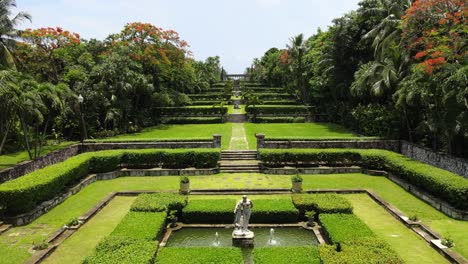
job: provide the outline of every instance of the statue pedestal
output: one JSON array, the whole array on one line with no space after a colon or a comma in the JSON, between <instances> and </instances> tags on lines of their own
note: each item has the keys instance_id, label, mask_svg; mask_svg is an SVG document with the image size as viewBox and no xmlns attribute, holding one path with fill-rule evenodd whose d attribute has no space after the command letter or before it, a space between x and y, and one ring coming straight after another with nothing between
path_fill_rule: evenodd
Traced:
<instances>
[{"instance_id":1,"label":"statue pedestal","mask_svg":"<svg viewBox=\"0 0 468 264\"><path fill-rule=\"evenodd\" d=\"M254 245L254 234L252 231L244 232L240 230L234 230L232 234L232 242L233 246L237 247L246 248L253 247Z\"/></svg>"}]
</instances>

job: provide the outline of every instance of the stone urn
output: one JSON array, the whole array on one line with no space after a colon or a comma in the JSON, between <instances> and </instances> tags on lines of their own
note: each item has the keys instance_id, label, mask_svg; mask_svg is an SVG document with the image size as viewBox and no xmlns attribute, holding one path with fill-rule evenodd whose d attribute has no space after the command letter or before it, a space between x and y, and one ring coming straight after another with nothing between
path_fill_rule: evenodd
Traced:
<instances>
[{"instance_id":1,"label":"stone urn","mask_svg":"<svg viewBox=\"0 0 468 264\"><path fill-rule=\"evenodd\" d=\"M302 182L303 180L301 176L299 175L295 175L291 178L292 186L292 192L297 193L302 192Z\"/></svg>"},{"instance_id":2,"label":"stone urn","mask_svg":"<svg viewBox=\"0 0 468 264\"><path fill-rule=\"evenodd\" d=\"M188 177L185 176L180 178L180 187L179 192L182 194L188 194L190 191L190 181Z\"/></svg>"}]
</instances>

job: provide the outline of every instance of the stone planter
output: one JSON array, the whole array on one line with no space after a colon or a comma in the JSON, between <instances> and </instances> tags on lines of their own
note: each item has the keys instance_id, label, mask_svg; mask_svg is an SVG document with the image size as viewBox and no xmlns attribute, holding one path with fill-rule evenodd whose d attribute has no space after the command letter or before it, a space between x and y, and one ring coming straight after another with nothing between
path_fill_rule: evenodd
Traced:
<instances>
[{"instance_id":1,"label":"stone planter","mask_svg":"<svg viewBox=\"0 0 468 264\"><path fill-rule=\"evenodd\" d=\"M188 194L190 191L190 183L182 183L181 181L180 186L180 190L178 191L182 194Z\"/></svg>"},{"instance_id":2,"label":"stone planter","mask_svg":"<svg viewBox=\"0 0 468 264\"><path fill-rule=\"evenodd\" d=\"M302 190L302 182L292 182L292 192L297 193L301 192Z\"/></svg>"}]
</instances>

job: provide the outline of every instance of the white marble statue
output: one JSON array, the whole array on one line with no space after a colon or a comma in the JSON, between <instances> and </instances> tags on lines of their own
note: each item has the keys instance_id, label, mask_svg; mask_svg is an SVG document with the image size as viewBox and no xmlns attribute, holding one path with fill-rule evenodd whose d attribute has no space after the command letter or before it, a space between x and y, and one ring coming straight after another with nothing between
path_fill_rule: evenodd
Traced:
<instances>
[{"instance_id":1,"label":"white marble statue","mask_svg":"<svg viewBox=\"0 0 468 264\"><path fill-rule=\"evenodd\" d=\"M253 208L253 204L251 200L250 199L249 200L245 194L242 199L236 205L235 210L234 208L235 218L234 224L235 226L235 231L233 231L237 234L247 234L252 232L248 230L248 226L251 214L251 209Z\"/></svg>"}]
</instances>

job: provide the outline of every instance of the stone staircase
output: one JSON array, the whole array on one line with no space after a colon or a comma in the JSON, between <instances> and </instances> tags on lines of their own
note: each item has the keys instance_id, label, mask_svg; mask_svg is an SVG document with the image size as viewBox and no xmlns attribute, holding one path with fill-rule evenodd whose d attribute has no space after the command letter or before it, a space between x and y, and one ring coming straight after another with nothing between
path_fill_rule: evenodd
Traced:
<instances>
[{"instance_id":1,"label":"stone staircase","mask_svg":"<svg viewBox=\"0 0 468 264\"><path fill-rule=\"evenodd\" d=\"M260 169L259 162L257 159L257 151L247 150L227 150L221 152L221 159L219 163L220 173L260 173Z\"/></svg>"}]
</instances>

